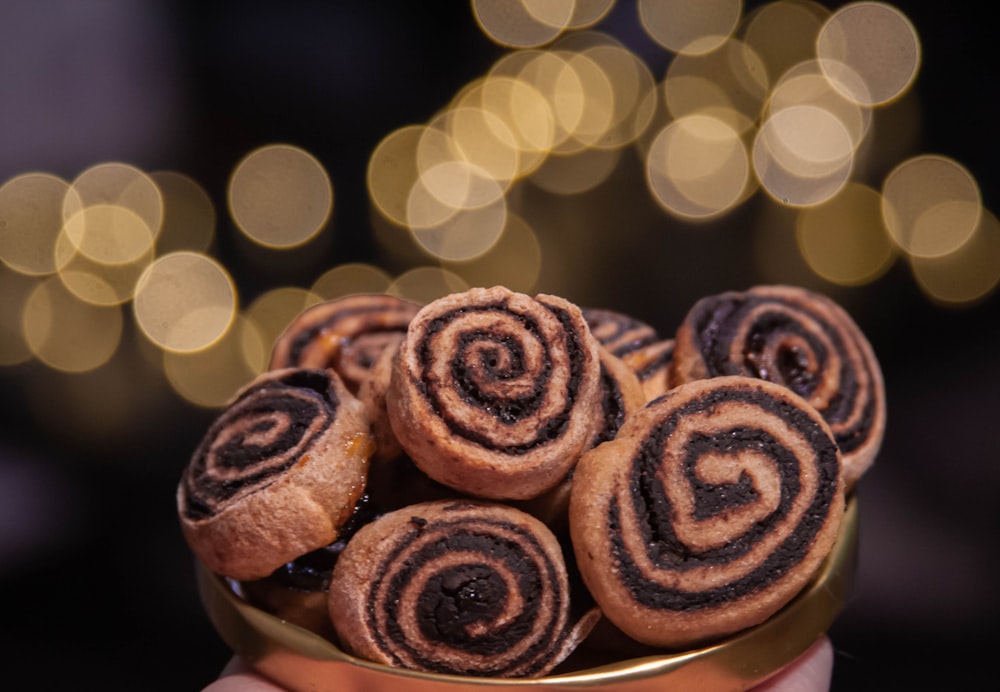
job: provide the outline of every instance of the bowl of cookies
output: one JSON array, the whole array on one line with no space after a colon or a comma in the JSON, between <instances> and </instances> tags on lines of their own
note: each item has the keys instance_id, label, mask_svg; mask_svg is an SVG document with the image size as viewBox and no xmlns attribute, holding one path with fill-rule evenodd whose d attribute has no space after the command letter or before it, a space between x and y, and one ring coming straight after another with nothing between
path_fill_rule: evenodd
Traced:
<instances>
[{"instance_id":1,"label":"bowl of cookies","mask_svg":"<svg viewBox=\"0 0 1000 692\"><path fill-rule=\"evenodd\" d=\"M555 295L528 296L497 286L452 294L421 306L389 295L353 295L313 306L293 321L276 342L268 369L239 391L213 421L182 473L176 496L181 529L195 557L204 610L222 639L248 664L290 690L449 689L552 686L566 688L747 690L793 660L828 630L846 603L857 560L857 482L875 459L886 422L882 376L868 341L843 309L822 295L791 286L759 286L702 298L668 338L625 313L581 307Z\"/></svg>"}]
</instances>

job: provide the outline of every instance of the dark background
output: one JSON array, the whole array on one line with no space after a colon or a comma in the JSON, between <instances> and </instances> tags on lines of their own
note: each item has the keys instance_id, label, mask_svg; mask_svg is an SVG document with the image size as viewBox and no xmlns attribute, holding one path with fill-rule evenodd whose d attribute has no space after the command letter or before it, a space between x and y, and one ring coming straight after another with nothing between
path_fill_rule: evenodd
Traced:
<instances>
[{"instance_id":1,"label":"dark background","mask_svg":"<svg viewBox=\"0 0 1000 692\"><path fill-rule=\"evenodd\" d=\"M0 180L35 169L71 178L91 164L118 159L148 170L175 169L196 178L215 199L220 215L215 254L232 267L244 302L264 290L347 260L379 260L371 236L364 176L369 154L380 139L401 125L423 122L504 52L478 30L468 3L211 1L8 1L0 7ZM91 681L106 689L196 690L214 678L229 656L202 614L194 587L192 558L179 533L174 504L175 481L212 414L171 400L112 438L86 444L38 421L38 398L59 397L62 380L35 362L0 370L0 645L14 689L60 689ZM861 484L861 564L852 602L834 627L836 689L957 688L992 675L997 620L1000 616L997 491L1000 486L1000 296L961 308L938 307L921 294L902 260L884 276L863 288L841 289L811 280L846 306L869 337L882 363L889 394L889 426L881 457ZM590 279L573 283L573 301L633 312L668 334L697 296L767 280L747 259L751 249L743 228L759 209L757 200L693 235L647 202L620 203L637 180L627 169L587 196L593 215L573 216L573 200L555 201L554 213L600 226L591 256L608 256L600 266L580 266ZM987 3L900 3L920 35L924 60L912 95L919 103L915 134L901 154L940 153L958 160L978 179L986 208L1000 209L996 26ZM328 168L336 193L336 232L322 255L265 272L242 270L231 226L223 215L226 179L235 162L255 147L275 141L293 142L314 154ZM602 27L619 36L661 76L669 58L638 31L633 3L621 1ZM567 286L543 273L539 289L559 293Z\"/></svg>"}]
</instances>

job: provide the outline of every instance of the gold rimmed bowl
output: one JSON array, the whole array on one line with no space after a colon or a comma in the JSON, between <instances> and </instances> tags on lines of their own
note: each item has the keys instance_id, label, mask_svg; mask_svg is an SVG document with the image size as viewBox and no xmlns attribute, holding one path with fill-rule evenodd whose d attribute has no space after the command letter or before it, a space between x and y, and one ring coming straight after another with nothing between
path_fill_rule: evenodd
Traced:
<instances>
[{"instance_id":1,"label":"gold rimmed bowl","mask_svg":"<svg viewBox=\"0 0 1000 692\"><path fill-rule=\"evenodd\" d=\"M462 692L492 687L507 690L591 690L635 692L697 689L701 692L742 690L759 683L795 659L829 629L847 601L856 568L858 536L858 510L856 498L851 497L835 545L812 582L798 596L767 621L710 646L689 651L649 655L587 668L586 656L573 657L550 675L533 679L477 678L409 671L367 661L349 655L327 639L256 608L240 597L228 581L197 564L198 587L205 610L222 640L252 668L290 690L318 692Z\"/></svg>"}]
</instances>

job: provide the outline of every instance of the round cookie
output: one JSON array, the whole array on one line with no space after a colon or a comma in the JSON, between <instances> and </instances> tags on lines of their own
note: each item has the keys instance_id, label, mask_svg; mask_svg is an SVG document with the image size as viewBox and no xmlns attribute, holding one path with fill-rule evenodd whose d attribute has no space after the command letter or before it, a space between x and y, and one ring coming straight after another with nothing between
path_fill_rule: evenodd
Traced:
<instances>
[{"instance_id":1,"label":"round cookie","mask_svg":"<svg viewBox=\"0 0 1000 692\"><path fill-rule=\"evenodd\" d=\"M617 357L626 360L629 354L659 341L660 337L655 329L650 325L629 315L613 310L597 308L582 308L582 313L592 333L599 343Z\"/></svg>"},{"instance_id":2,"label":"round cookie","mask_svg":"<svg viewBox=\"0 0 1000 692\"><path fill-rule=\"evenodd\" d=\"M396 357L386 400L392 430L406 452L429 477L462 492L489 499L528 499L560 483L593 437L600 422L600 366L596 343L576 305L555 296L540 295L533 298L498 286L453 294L429 303L413 318Z\"/></svg>"},{"instance_id":3,"label":"round cookie","mask_svg":"<svg viewBox=\"0 0 1000 692\"><path fill-rule=\"evenodd\" d=\"M614 438L624 421L635 411L641 408L646 400L642 387L635 374L605 347L600 346L598 350L601 367L601 384L599 418L599 427L587 448L593 447ZM568 506L573 472L571 468L566 478L556 486L538 496L516 504L520 508L545 522L560 537L568 532Z\"/></svg>"},{"instance_id":4,"label":"round cookie","mask_svg":"<svg viewBox=\"0 0 1000 692\"><path fill-rule=\"evenodd\" d=\"M290 323L275 342L268 369L278 369L291 367L312 368L334 368L352 393L357 393L383 349L395 343L419 308L417 304L389 294L355 294L320 303L305 310Z\"/></svg>"},{"instance_id":5,"label":"round cookie","mask_svg":"<svg viewBox=\"0 0 1000 692\"><path fill-rule=\"evenodd\" d=\"M669 389L669 370L674 344L673 339L663 339L652 326L627 314L608 309L584 308L583 313L593 334L600 344L618 358L635 373L643 387L647 400L653 399Z\"/></svg>"},{"instance_id":6,"label":"round cookie","mask_svg":"<svg viewBox=\"0 0 1000 692\"><path fill-rule=\"evenodd\" d=\"M193 552L213 572L243 581L265 577L287 562L333 542L353 513L365 487L368 462L372 449L368 422L360 402L348 392L338 376L331 370L285 369L265 373L246 386L211 424L184 471L177 490L177 507L184 535Z\"/></svg>"},{"instance_id":7,"label":"round cookie","mask_svg":"<svg viewBox=\"0 0 1000 692\"><path fill-rule=\"evenodd\" d=\"M846 481L849 489L873 463L882 442L886 420L886 401L881 369L868 341L846 311L826 296L794 286L756 286L743 292L731 291L703 298L693 305L677 331L671 375L672 384L723 375L745 375L779 383L801 395L822 414L832 430L843 457Z\"/></svg>"},{"instance_id":8,"label":"round cookie","mask_svg":"<svg viewBox=\"0 0 1000 692\"><path fill-rule=\"evenodd\" d=\"M376 446L372 460L373 464L390 462L403 454L403 449L392 430L387 410L386 398L392 373L393 361L405 333L393 334L393 339L385 341L383 349L369 369L368 376L361 382L357 395L364 407L371 423L373 436Z\"/></svg>"},{"instance_id":9,"label":"round cookie","mask_svg":"<svg viewBox=\"0 0 1000 692\"><path fill-rule=\"evenodd\" d=\"M602 345L598 350L601 371L600 388L600 407L598 429L588 447L592 447L614 438L626 418L645 403L646 397L642 384L635 373L618 357Z\"/></svg>"},{"instance_id":10,"label":"round cookie","mask_svg":"<svg viewBox=\"0 0 1000 692\"><path fill-rule=\"evenodd\" d=\"M844 486L839 452L825 421L806 401L783 386L748 377L725 376L681 385L643 407L625 422L615 439L585 453L576 466L570 500L570 530L578 568L587 586L608 620L636 641L650 646L683 649L714 641L766 620L803 589L833 546L845 507Z\"/></svg>"},{"instance_id":11,"label":"round cookie","mask_svg":"<svg viewBox=\"0 0 1000 692\"><path fill-rule=\"evenodd\" d=\"M420 503L386 514L361 529L351 540L335 565L330 586L330 615L343 647L361 658L396 667L454 675L508 677L534 677L546 674L565 658L593 626L595 610L573 625L570 621L570 594L565 562L558 542L543 523L507 505L465 500Z\"/></svg>"}]
</instances>

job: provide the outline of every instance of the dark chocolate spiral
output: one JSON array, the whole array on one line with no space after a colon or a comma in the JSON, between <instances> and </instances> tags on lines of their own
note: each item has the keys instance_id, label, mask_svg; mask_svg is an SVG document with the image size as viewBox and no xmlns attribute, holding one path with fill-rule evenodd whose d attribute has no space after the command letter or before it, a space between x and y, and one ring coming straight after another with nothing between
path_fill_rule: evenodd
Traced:
<instances>
[{"instance_id":1,"label":"dark chocolate spiral","mask_svg":"<svg viewBox=\"0 0 1000 692\"><path fill-rule=\"evenodd\" d=\"M387 514L361 530L350 542L335 567L330 588L330 615L345 647L360 656L392 666L455 675L510 677L532 677L544 674L563 660L582 635L569 624L569 585L564 560L557 541L541 522L509 506L465 501L444 501L418 504Z\"/></svg>"},{"instance_id":2,"label":"dark chocolate spiral","mask_svg":"<svg viewBox=\"0 0 1000 692\"><path fill-rule=\"evenodd\" d=\"M584 308L582 312L595 338L616 357L624 359L631 353L659 341L660 337L654 328L648 324L629 315L612 310L595 308Z\"/></svg>"},{"instance_id":3,"label":"dark chocolate spiral","mask_svg":"<svg viewBox=\"0 0 1000 692\"><path fill-rule=\"evenodd\" d=\"M183 473L177 491L178 512L187 543L207 567L218 573L241 581L266 577L284 564L335 541L352 515L365 487L367 469L373 446L369 422L362 406L332 370L284 369L265 373L243 388L210 426Z\"/></svg>"},{"instance_id":4,"label":"dark chocolate spiral","mask_svg":"<svg viewBox=\"0 0 1000 692\"><path fill-rule=\"evenodd\" d=\"M635 373L619 358L602 346L599 350L599 358L601 366L601 397L600 418L598 430L590 445L592 447L614 438L626 418L645 403L646 397L641 383Z\"/></svg>"},{"instance_id":5,"label":"dark chocolate spiral","mask_svg":"<svg viewBox=\"0 0 1000 692\"><path fill-rule=\"evenodd\" d=\"M212 424L193 456L182 477L182 515L191 520L201 520L218 514L247 495L269 485L303 458L329 428L337 413L338 397L327 372L314 370L294 370L275 378L267 378L245 389Z\"/></svg>"},{"instance_id":6,"label":"dark chocolate spiral","mask_svg":"<svg viewBox=\"0 0 1000 692\"><path fill-rule=\"evenodd\" d=\"M808 582L832 546L844 509L844 491L839 452L824 421L807 402L780 385L733 375L681 385L645 406L625 423L615 440L585 454L576 467L570 505L570 527L580 572L607 617L635 640L655 646L683 647L721 637L761 622L790 600Z\"/></svg>"},{"instance_id":7,"label":"dark chocolate spiral","mask_svg":"<svg viewBox=\"0 0 1000 692\"><path fill-rule=\"evenodd\" d=\"M672 377L674 384L700 378L739 374L783 384L808 400L827 420L843 455L848 486L852 485L873 462L882 440L886 416L885 393L880 367L867 340L847 313L829 298L800 288L785 286L758 286L743 292L727 292L701 299L692 307L677 334Z\"/></svg>"},{"instance_id":8,"label":"dark chocolate spiral","mask_svg":"<svg viewBox=\"0 0 1000 692\"><path fill-rule=\"evenodd\" d=\"M270 369L293 367L321 368L332 367L343 379L349 390L356 393L384 348L390 344L394 345L405 331L410 320L420 307L414 303L388 294L357 294L331 300L311 307L299 315L285 330L275 343L270 362Z\"/></svg>"},{"instance_id":9,"label":"dark chocolate spiral","mask_svg":"<svg viewBox=\"0 0 1000 692\"><path fill-rule=\"evenodd\" d=\"M499 499L531 497L558 482L590 441L598 424L600 366L595 342L575 305L554 296L529 297L498 287L449 296L429 304L414 318L398 355L386 400L392 428L404 449L427 474L445 484L471 494Z\"/></svg>"}]
</instances>

